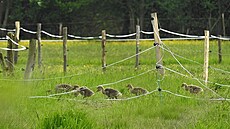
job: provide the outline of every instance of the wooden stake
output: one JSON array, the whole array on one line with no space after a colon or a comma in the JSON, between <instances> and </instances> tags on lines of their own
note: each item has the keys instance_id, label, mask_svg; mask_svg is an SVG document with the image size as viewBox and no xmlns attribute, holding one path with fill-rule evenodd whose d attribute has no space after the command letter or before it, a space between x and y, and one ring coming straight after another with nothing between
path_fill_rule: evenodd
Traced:
<instances>
[{"instance_id":1,"label":"wooden stake","mask_svg":"<svg viewBox=\"0 0 230 129\"><path fill-rule=\"evenodd\" d=\"M15 30L15 37L13 38L15 42L19 43L20 37L20 23L21 22L17 21L15 23L16 32ZM18 58L18 51L14 51L14 64L17 64ZM12 45L15 46L12 48L18 49L18 45L14 45L16 44Z\"/></svg>"},{"instance_id":2,"label":"wooden stake","mask_svg":"<svg viewBox=\"0 0 230 129\"><path fill-rule=\"evenodd\" d=\"M3 75L5 76L6 74L6 70L7 70L3 56L3 55L0 51L0 64L2 68Z\"/></svg>"},{"instance_id":3,"label":"wooden stake","mask_svg":"<svg viewBox=\"0 0 230 129\"><path fill-rule=\"evenodd\" d=\"M222 52L221 43L221 39L218 39L218 53L219 61L217 62L221 63L222 61ZM221 38L221 34L219 37Z\"/></svg>"},{"instance_id":4,"label":"wooden stake","mask_svg":"<svg viewBox=\"0 0 230 129\"><path fill-rule=\"evenodd\" d=\"M139 47L140 33L140 26L138 25L136 25L136 63L135 67L138 68L139 64L139 54L138 56L139 53L139 49L140 51Z\"/></svg>"},{"instance_id":5,"label":"wooden stake","mask_svg":"<svg viewBox=\"0 0 230 129\"><path fill-rule=\"evenodd\" d=\"M63 66L64 76L66 74L67 68L67 27L63 27L63 59L64 63Z\"/></svg>"},{"instance_id":6,"label":"wooden stake","mask_svg":"<svg viewBox=\"0 0 230 129\"><path fill-rule=\"evenodd\" d=\"M37 26L37 38L38 42L37 40L38 46L38 67L40 70L42 63L42 57L41 44L41 23L38 23Z\"/></svg>"},{"instance_id":7,"label":"wooden stake","mask_svg":"<svg viewBox=\"0 0 230 129\"><path fill-rule=\"evenodd\" d=\"M164 75L163 63L162 58L160 46L161 44L159 32L158 26L158 22L157 13L152 13L151 15L152 19L151 22L153 27L154 35L154 43L155 41L154 45L156 45L156 66L158 70L161 75Z\"/></svg>"},{"instance_id":8,"label":"wooden stake","mask_svg":"<svg viewBox=\"0 0 230 129\"><path fill-rule=\"evenodd\" d=\"M24 79L30 79L32 75L32 70L33 72L35 64L36 52L36 41L35 39L31 39L29 44L29 48L28 57L27 63L24 76Z\"/></svg>"},{"instance_id":9,"label":"wooden stake","mask_svg":"<svg viewBox=\"0 0 230 129\"><path fill-rule=\"evenodd\" d=\"M205 33L205 37L204 50L204 72L203 76L205 81L205 85L207 85L208 79L208 73L209 59L209 32L210 31L206 30L203 32Z\"/></svg>"},{"instance_id":10,"label":"wooden stake","mask_svg":"<svg viewBox=\"0 0 230 129\"><path fill-rule=\"evenodd\" d=\"M62 28L63 24L61 23L59 23L59 34L61 37L62 33Z\"/></svg>"},{"instance_id":11,"label":"wooden stake","mask_svg":"<svg viewBox=\"0 0 230 129\"><path fill-rule=\"evenodd\" d=\"M7 62L6 60L7 64L6 62L8 69L9 75L13 75L14 68L14 64L13 66L14 62L13 51L12 50L8 50L7 53L7 59L6 57ZM8 40L8 44L7 48L12 49L13 49L13 44L11 40L9 38ZM13 41L14 37L14 34L12 32L8 32L7 34Z\"/></svg>"},{"instance_id":12,"label":"wooden stake","mask_svg":"<svg viewBox=\"0 0 230 129\"><path fill-rule=\"evenodd\" d=\"M20 39L20 22L18 21L15 22L16 32L15 33L16 41L19 41Z\"/></svg>"},{"instance_id":13,"label":"wooden stake","mask_svg":"<svg viewBox=\"0 0 230 129\"><path fill-rule=\"evenodd\" d=\"M223 32L223 33L224 38L226 36L225 25L225 19L224 21L225 17L224 19L224 13L222 13L222 20Z\"/></svg>"},{"instance_id":14,"label":"wooden stake","mask_svg":"<svg viewBox=\"0 0 230 129\"><path fill-rule=\"evenodd\" d=\"M104 30L102 30L102 68L104 72L106 69L106 48L105 50L106 42L106 31Z\"/></svg>"}]
</instances>

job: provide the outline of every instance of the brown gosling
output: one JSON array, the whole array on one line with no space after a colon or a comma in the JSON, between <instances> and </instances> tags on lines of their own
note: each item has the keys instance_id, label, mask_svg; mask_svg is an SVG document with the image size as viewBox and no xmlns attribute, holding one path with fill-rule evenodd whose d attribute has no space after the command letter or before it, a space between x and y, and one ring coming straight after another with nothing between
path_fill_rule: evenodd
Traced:
<instances>
[{"instance_id":1,"label":"brown gosling","mask_svg":"<svg viewBox=\"0 0 230 129\"><path fill-rule=\"evenodd\" d=\"M127 86L130 92L131 93L136 95L136 96L148 93L149 92L145 89L140 87L134 87L130 84L127 85Z\"/></svg>"},{"instance_id":2,"label":"brown gosling","mask_svg":"<svg viewBox=\"0 0 230 129\"><path fill-rule=\"evenodd\" d=\"M84 87L79 88L79 92L83 97L84 98L89 97L95 94L94 93L94 92L88 88L84 86Z\"/></svg>"},{"instance_id":3,"label":"brown gosling","mask_svg":"<svg viewBox=\"0 0 230 129\"><path fill-rule=\"evenodd\" d=\"M58 84L57 86L56 84L55 91L56 93L61 92L67 92L72 90L73 88L71 85L67 84Z\"/></svg>"},{"instance_id":4,"label":"brown gosling","mask_svg":"<svg viewBox=\"0 0 230 129\"><path fill-rule=\"evenodd\" d=\"M197 94L198 93L203 92L203 89L200 87L193 85L188 85L185 83L183 83L181 87L182 87L187 91L188 91L193 94Z\"/></svg>"},{"instance_id":5,"label":"brown gosling","mask_svg":"<svg viewBox=\"0 0 230 129\"><path fill-rule=\"evenodd\" d=\"M76 90L77 91L73 92L73 94L75 97L79 96L80 92L79 89L80 89L79 85L74 85L72 89L72 90Z\"/></svg>"},{"instance_id":6,"label":"brown gosling","mask_svg":"<svg viewBox=\"0 0 230 129\"><path fill-rule=\"evenodd\" d=\"M110 88L105 88L104 90L104 87L100 86L97 87L97 92L99 92L100 91L110 99L116 99L119 97L117 96L122 96L122 94L117 90Z\"/></svg>"}]
</instances>

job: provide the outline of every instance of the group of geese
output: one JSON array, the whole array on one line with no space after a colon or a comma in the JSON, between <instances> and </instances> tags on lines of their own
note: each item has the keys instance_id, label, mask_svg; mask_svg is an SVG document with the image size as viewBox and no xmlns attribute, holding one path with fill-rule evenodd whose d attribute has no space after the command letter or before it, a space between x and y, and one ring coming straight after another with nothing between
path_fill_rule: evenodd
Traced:
<instances>
[{"instance_id":1,"label":"group of geese","mask_svg":"<svg viewBox=\"0 0 230 129\"><path fill-rule=\"evenodd\" d=\"M73 95L77 97L77 96L82 95L83 97L84 98L93 96L95 94L94 91L85 86L80 87L79 85L73 85L73 86L69 84L57 84L55 88L55 93L66 92L74 91L73 94ZM115 89L111 88L105 88L102 86L98 86L96 92L100 92L106 96L110 99L116 99L120 96L122 96L122 93L119 91ZM140 95L148 93L149 92L145 89L140 87L133 87L132 84L128 84L127 87L130 92L131 93L136 95Z\"/></svg>"},{"instance_id":2,"label":"group of geese","mask_svg":"<svg viewBox=\"0 0 230 129\"><path fill-rule=\"evenodd\" d=\"M93 96L95 94L92 90L85 86L81 87L79 85L75 85L71 86L70 84L58 84L57 86L56 84L55 91L56 93L65 92L73 91L74 89L73 95L77 97L77 96L82 95L83 97L84 98ZM122 93L115 89L111 88L105 88L102 86L98 86L97 88L97 92L100 92L106 96L110 99L116 99L120 96L122 96ZM135 87L131 84L129 84L126 86L128 90L129 90L131 94L133 94L137 96L146 94L149 92L145 89L140 87ZM203 89L200 87L193 85L188 85L185 83L183 83L181 87L193 94L197 94L198 93L203 92Z\"/></svg>"}]
</instances>

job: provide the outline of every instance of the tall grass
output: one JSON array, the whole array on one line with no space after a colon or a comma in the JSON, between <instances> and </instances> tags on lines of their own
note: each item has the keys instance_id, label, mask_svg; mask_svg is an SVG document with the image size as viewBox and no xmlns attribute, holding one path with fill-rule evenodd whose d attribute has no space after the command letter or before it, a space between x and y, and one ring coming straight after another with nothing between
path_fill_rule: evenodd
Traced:
<instances>
[{"instance_id":1,"label":"tall grass","mask_svg":"<svg viewBox=\"0 0 230 129\"><path fill-rule=\"evenodd\" d=\"M42 98L44 99L29 99L30 96L42 96L47 94L46 91L50 89L54 90L55 85L61 83L78 84L81 86L87 86L96 92L96 86L106 83L115 82L128 77L135 76L151 69L155 68L155 50L153 49L140 55L140 67L135 70L135 58L130 59L107 68L106 72L102 72L101 65L101 43L98 41L86 41L82 42L78 41L73 42L68 41L68 65L66 78L64 77L62 65L63 65L62 56L62 42L43 43L42 49L43 65L40 71L36 65L33 75L33 79L48 79L46 80L36 80L29 82L22 81L26 63L27 51L19 52L19 61L15 68L15 75L12 77L4 77L0 74L1 78L0 89L0 128L7 129L36 128L98 128L119 129L160 128L228 128L230 103L225 101L220 102L205 100L188 99L174 96L165 92L157 92L135 99L120 101L110 101L104 100L105 96L100 93L96 93L92 98L83 99L82 96L75 97L71 94L62 96L56 99ZM169 71L166 72L164 77L157 78L157 73L155 70L150 72L129 80L114 84L109 86L121 91L123 95L122 98L127 98L132 96L125 87L128 83L148 89L150 91L157 89L159 85L164 90L168 90L174 93L180 94L196 98L208 99L218 97L210 91L204 88L200 83L193 79L184 77ZM202 79L203 64L203 41L197 40L192 41L165 41L164 43L175 53L202 64L194 63L182 58L176 57L183 65L187 69L197 78ZM107 47L106 60L108 65L135 54L135 42L107 42ZM223 62L218 65L217 46L217 41L214 40L210 42L210 65L224 70L229 71L230 67L229 51L230 47L229 41L224 42L222 47L223 51ZM207 86L213 90L217 89L216 92L224 97L229 98L229 88L217 86L215 83L230 84L229 74L211 69L209 71L209 80L213 82ZM177 62L170 53L164 51L162 54L164 55L163 60L164 66L170 68L186 75L190 75L184 69L179 66ZM204 94L192 95L185 91L180 87L183 82L199 85L205 89ZM139 43L142 51L152 46L153 43L149 41ZM21 44L28 46L27 42ZM157 84L158 79L163 79ZM0 44L1 47L6 44Z\"/></svg>"}]
</instances>

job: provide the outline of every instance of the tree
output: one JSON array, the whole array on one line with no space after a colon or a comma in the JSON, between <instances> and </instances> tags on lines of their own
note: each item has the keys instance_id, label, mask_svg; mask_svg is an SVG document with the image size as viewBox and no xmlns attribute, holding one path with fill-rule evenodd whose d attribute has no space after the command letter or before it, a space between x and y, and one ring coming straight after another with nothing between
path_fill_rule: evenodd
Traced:
<instances>
[{"instance_id":1,"label":"tree","mask_svg":"<svg viewBox=\"0 0 230 129\"><path fill-rule=\"evenodd\" d=\"M0 0L0 26L5 27L7 23L9 14L10 8L12 1L10 0Z\"/></svg>"}]
</instances>

